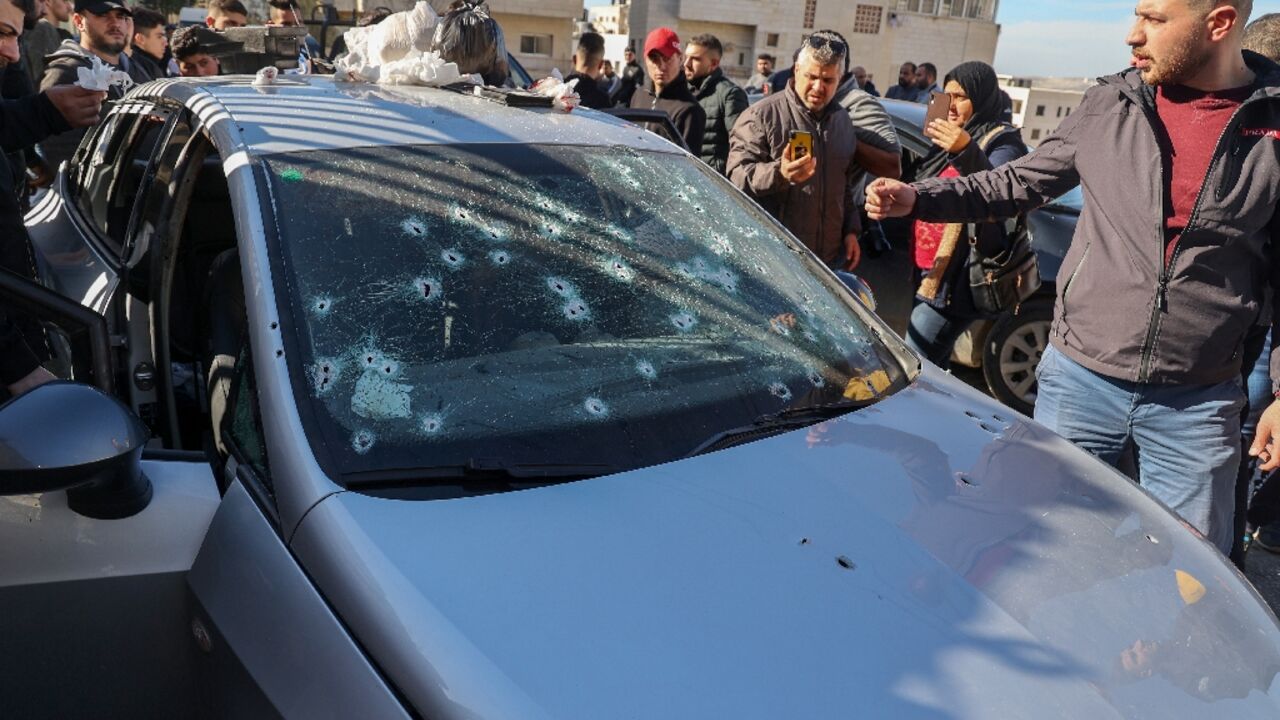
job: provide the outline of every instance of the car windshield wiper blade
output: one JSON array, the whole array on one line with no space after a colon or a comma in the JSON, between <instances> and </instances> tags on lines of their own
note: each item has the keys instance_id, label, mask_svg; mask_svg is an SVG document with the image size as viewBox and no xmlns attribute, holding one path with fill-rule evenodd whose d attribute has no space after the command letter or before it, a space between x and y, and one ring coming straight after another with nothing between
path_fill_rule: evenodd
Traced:
<instances>
[{"instance_id":1,"label":"car windshield wiper blade","mask_svg":"<svg viewBox=\"0 0 1280 720\"><path fill-rule=\"evenodd\" d=\"M481 458L471 458L460 464L350 473L343 476L347 489L361 489L458 485L462 486L482 484L535 485L565 482L602 476L619 472L618 466L606 464L508 464L501 461Z\"/></svg>"},{"instance_id":2,"label":"car windshield wiper blade","mask_svg":"<svg viewBox=\"0 0 1280 720\"><path fill-rule=\"evenodd\" d=\"M878 402L883 396L865 400L843 400L831 403L790 408L781 411L760 416L750 425L733 428L717 433L687 453L685 457L691 457L742 444L813 424L815 421L833 418L868 407Z\"/></svg>"}]
</instances>

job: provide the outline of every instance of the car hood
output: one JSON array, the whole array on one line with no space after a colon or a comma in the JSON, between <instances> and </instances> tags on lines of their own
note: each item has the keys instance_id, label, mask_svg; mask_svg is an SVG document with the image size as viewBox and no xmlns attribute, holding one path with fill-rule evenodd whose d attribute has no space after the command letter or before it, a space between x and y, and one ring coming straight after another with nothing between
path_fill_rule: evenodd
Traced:
<instances>
[{"instance_id":1,"label":"car hood","mask_svg":"<svg viewBox=\"0 0 1280 720\"><path fill-rule=\"evenodd\" d=\"M1275 717L1280 708L1280 638L1274 617L1243 578L1212 549L1138 488L1047 430L930 369L911 387L871 408L812 427L708 455L614 476L520 492L442 501L389 500L347 492L329 497L309 513L290 543L299 559L372 660L418 712L431 718L758 718Z\"/></svg>"}]
</instances>

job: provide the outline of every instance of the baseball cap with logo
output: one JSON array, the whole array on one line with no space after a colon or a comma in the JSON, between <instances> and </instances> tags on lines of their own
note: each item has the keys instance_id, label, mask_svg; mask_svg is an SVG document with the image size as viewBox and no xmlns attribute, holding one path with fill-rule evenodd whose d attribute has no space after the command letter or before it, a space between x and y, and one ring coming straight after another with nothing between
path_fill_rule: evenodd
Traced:
<instances>
[{"instance_id":1,"label":"baseball cap with logo","mask_svg":"<svg viewBox=\"0 0 1280 720\"><path fill-rule=\"evenodd\" d=\"M652 31L647 37L644 48L644 56L648 57L650 53L656 50L666 59L680 52L681 44L677 34L671 28L661 27Z\"/></svg>"},{"instance_id":2,"label":"baseball cap with logo","mask_svg":"<svg viewBox=\"0 0 1280 720\"><path fill-rule=\"evenodd\" d=\"M74 5L74 11L78 13L84 12L88 12L95 15L104 15L109 13L114 10L118 10L122 11L127 15L132 16L131 10L124 2L120 2L116 0L75 0Z\"/></svg>"}]
</instances>

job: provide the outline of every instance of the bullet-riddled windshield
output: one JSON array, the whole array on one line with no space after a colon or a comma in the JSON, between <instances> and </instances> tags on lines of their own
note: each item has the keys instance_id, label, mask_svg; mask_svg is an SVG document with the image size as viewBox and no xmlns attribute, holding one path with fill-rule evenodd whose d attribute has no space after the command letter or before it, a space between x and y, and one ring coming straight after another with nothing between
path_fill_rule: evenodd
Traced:
<instances>
[{"instance_id":1,"label":"bullet-riddled windshield","mask_svg":"<svg viewBox=\"0 0 1280 720\"><path fill-rule=\"evenodd\" d=\"M565 468L566 474L596 474L643 467L683 457L716 435L785 409L881 396L902 386L905 373L835 280L759 211L697 162L684 156L599 148L487 145L317 151L265 159L279 242L295 342L289 358L311 443L327 470L342 475L420 468Z\"/></svg>"}]
</instances>

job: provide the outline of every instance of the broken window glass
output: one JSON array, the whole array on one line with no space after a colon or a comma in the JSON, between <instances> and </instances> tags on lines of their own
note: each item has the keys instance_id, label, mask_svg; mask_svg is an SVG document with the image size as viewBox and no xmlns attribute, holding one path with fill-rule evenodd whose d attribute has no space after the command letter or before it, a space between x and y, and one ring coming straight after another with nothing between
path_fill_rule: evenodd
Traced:
<instances>
[{"instance_id":1,"label":"broken window glass","mask_svg":"<svg viewBox=\"0 0 1280 720\"><path fill-rule=\"evenodd\" d=\"M768 217L699 163L681 155L614 148L492 144L313 151L265 158L282 257L294 341L288 357L312 446L327 467L340 473L466 465L479 459L503 465L605 466L621 471L681 458L713 435L787 408L878 397L902 386L905 373L835 279Z\"/></svg>"}]
</instances>

